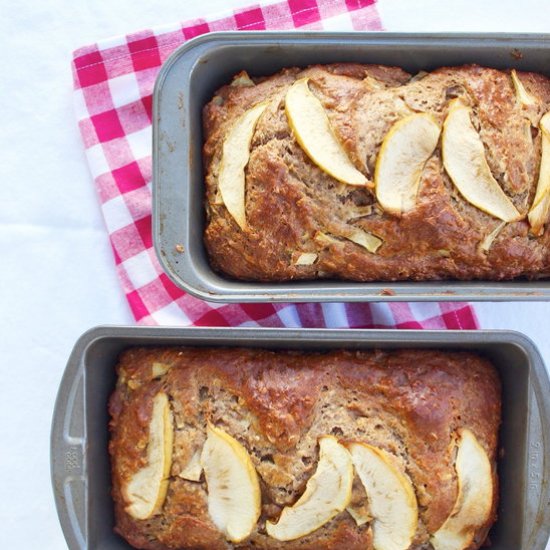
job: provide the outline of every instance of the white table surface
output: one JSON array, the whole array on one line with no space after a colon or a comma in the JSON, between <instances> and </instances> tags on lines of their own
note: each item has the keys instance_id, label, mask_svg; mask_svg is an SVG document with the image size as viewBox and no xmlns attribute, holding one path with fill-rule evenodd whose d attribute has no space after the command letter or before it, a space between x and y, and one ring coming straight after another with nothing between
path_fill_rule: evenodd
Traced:
<instances>
[{"instance_id":1,"label":"white table surface","mask_svg":"<svg viewBox=\"0 0 550 550\"><path fill-rule=\"evenodd\" d=\"M0 263L2 377L0 407L0 543L1 549L66 549L55 511L49 475L49 435L53 404L65 363L76 338L89 327L99 324L130 324L133 320L117 280L111 252L72 111L70 59L73 48L114 35L199 16L232 7L249 5L253 0L206 0L202 2L159 0L154 2L116 1L30 0L26 2L3 0L0 21L0 63L3 73L0 83L0 169L2 176L2 197L0 201ZM445 1L439 0L380 0L378 5L385 29L399 31L548 31L548 2L544 0ZM550 365L550 340L546 326L550 305L543 303L485 304L475 306L483 327L516 329L527 333L538 346Z\"/></svg>"}]
</instances>

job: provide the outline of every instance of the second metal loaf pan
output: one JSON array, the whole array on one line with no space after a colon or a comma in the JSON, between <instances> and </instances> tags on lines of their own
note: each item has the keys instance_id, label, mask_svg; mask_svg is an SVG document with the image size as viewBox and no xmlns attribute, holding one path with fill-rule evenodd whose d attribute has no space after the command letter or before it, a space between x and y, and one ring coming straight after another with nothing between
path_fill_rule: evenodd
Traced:
<instances>
[{"instance_id":1,"label":"second metal loaf pan","mask_svg":"<svg viewBox=\"0 0 550 550\"><path fill-rule=\"evenodd\" d=\"M115 366L120 352L132 346L186 345L191 346L238 346L301 350L431 348L450 350L465 349L483 354L492 360L501 378L503 390L503 419L499 442L503 452L498 464L500 483L500 502L497 522L490 533L493 550L544 550L550 529L550 382L539 354L531 342L520 334L507 331L432 331L220 329L181 329L134 327L101 327L84 334L76 344L65 371L57 399L52 426L51 453L52 477L57 508L64 534L71 550L100 550L128 549L129 545L113 532L114 519L110 488L110 466L108 450L108 399L116 384Z\"/></svg>"}]
</instances>

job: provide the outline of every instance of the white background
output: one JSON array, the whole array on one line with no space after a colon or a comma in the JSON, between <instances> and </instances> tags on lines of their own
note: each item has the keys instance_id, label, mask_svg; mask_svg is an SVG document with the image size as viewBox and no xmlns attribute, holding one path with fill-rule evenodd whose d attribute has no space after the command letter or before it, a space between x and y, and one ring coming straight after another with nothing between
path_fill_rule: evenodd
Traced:
<instances>
[{"instance_id":1,"label":"white background","mask_svg":"<svg viewBox=\"0 0 550 550\"><path fill-rule=\"evenodd\" d=\"M0 549L62 549L66 547L56 516L49 477L49 433L54 400L67 357L76 338L89 327L105 323L129 324L133 321L115 275L113 259L72 111L70 62L72 49L103 38L249 4L251 0L206 0L202 1L160 0L139 3L134 0L31 0L13 2L2 0L0 22L0 122L0 172L3 180L0 201L0 290L1 294L0 341L2 351L0 417ZM385 29L397 31L548 31L548 1L523 0L467 1L418 0L412 1L380 0L378 5ZM476 307L483 328L516 328L530 335L550 364L550 340L546 329L550 304L484 304Z\"/></svg>"}]
</instances>

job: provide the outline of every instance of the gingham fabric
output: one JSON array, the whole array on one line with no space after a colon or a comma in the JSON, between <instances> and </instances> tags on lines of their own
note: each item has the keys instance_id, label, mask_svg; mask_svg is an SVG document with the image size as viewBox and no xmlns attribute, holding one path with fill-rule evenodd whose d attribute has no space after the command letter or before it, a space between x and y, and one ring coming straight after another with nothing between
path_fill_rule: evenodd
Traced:
<instances>
[{"instance_id":1,"label":"gingham fabric","mask_svg":"<svg viewBox=\"0 0 550 550\"><path fill-rule=\"evenodd\" d=\"M153 86L160 66L176 47L192 37L211 31L229 30L298 29L343 31L348 30L382 30L374 0L286 0L259 4L225 14L122 36L78 49L74 54L73 63L75 109L90 169L94 179L113 250L117 271L135 319L142 324L221 326L420 328L478 328L475 314L468 304L443 303L317 304L212 304L190 296L175 286L162 271L152 247L151 224L151 115Z\"/></svg>"}]
</instances>

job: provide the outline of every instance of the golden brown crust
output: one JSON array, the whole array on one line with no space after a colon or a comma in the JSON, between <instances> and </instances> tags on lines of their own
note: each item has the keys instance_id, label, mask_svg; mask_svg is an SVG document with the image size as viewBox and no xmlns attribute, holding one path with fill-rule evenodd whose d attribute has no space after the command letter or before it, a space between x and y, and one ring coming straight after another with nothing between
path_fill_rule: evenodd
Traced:
<instances>
[{"instance_id":1,"label":"golden brown crust","mask_svg":"<svg viewBox=\"0 0 550 550\"><path fill-rule=\"evenodd\" d=\"M297 144L284 114L284 93L295 80L308 75L312 91L320 99L339 138L353 163L371 180L382 139L394 122L413 112L430 112L442 125L452 98L459 97L473 108L473 120L483 142L491 172L523 216L527 213L534 197L541 155L540 117L550 109L550 79L539 74L518 73L527 91L538 100L534 106L524 106L518 101L509 72L475 66L441 68L414 80L399 68L368 65L340 64L285 70L269 78L261 78L252 86L224 86L204 109L204 163L207 189L205 242L213 268L236 279L266 281L329 278L363 281L540 278L550 276L550 231L534 239L525 219L505 225L487 252L480 245L501 222L469 204L456 190L443 168L439 145L423 170L416 208L398 217L380 210L370 190L341 184L314 165ZM255 130L246 175L246 213L248 228L242 231L217 197L217 179L223 139L236 118L251 106L266 99L270 102ZM318 231L344 237L357 227L382 238L383 244L374 255L351 241L317 242L313 238ZM295 265L302 252L316 253L317 259L313 265ZM365 215L365 206L373 205L372 211Z\"/></svg>"},{"instance_id":2,"label":"golden brown crust","mask_svg":"<svg viewBox=\"0 0 550 550\"><path fill-rule=\"evenodd\" d=\"M453 507L458 492L454 462L455 440L458 428L469 427L487 453L493 467L495 491L491 519L478 531L475 548L479 548L496 516L497 492L496 466L498 429L500 421L500 381L490 362L472 353L428 351L296 353L243 349L135 348L123 353L118 366L119 379L110 403L112 437L110 444L117 531L136 547L157 550L184 548L232 548L208 516L206 483L183 480L178 475L205 441L207 420L221 427L246 447L261 479L262 515L255 531L240 547L279 548L372 548L372 532L369 524L359 528L345 511L322 528L294 542L280 543L265 535L265 520L276 518L284 506L296 502L317 465L317 438L331 433L343 441L364 441L390 452L396 463L412 480L419 506L419 524L412 548L421 548L446 519ZM170 484L162 513L147 520L135 520L126 513L121 487L144 463L153 397L161 390L167 393L174 416L174 445Z\"/></svg>"}]
</instances>

